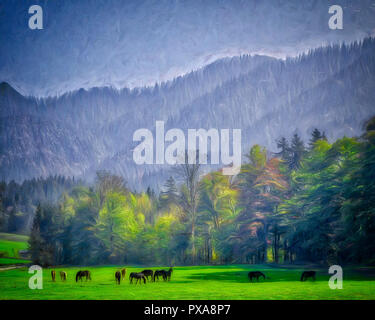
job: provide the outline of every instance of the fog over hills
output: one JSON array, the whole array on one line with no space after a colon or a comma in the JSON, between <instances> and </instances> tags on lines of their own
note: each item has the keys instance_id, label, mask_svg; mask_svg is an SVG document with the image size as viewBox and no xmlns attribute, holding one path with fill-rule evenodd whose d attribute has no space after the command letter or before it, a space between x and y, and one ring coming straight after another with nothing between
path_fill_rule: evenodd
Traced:
<instances>
[{"instance_id":1,"label":"fog over hills","mask_svg":"<svg viewBox=\"0 0 375 320\"><path fill-rule=\"evenodd\" d=\"M228 1L216 0L88 0L38 1L32 4L28 1L8 0L0 2L0 82L6 81L23 94L38 96L54 95L82 88L109 86L131 88L152 85L156 82L166 81L202 67L220 58L255 53L278 57L295 56L309 48L358 40L375 35L375 0L337 0L333 1L321 0L308 1L294 0L283 1L277 0L232 0ZM330 15L328 10L331 5L341 5L344 12L344 29L332 30L327 26ZM43 30L30 30L27 23L30 16L28 9L33 4L39 4L43 9Z\"/></svg>"},{"instance_id":2,"label":"fog over hills","mask_svg":"<svg viewBox=\"0 0 375 320\"><path fill-rule=\"evenodd\" d=\"M58 174L92 179L97 169L105 169L121 174L128 180L131 187L140 190L150 185L156 189L161 186L168 174L168 166L137 166L132 160L133 132L143 127L154 131L155 120L165 120L166 129L177 128L185 130L192 128L242 129L242 152L247 153L251 145L258 143L275 152L275 140L283 135L289 138L296 131L307 141L312 130L316 127L326 132L328 138L332 140L345 135L352 136L361 134L363 122L375 113L375 39L367 38L363 42L318 48L298 57L284 60L258 55L245 55L238 57L220 59L198 70L164 83L152 87L120 90L105 87L74 91L57 97L38 98L23 96L5 82L0 85L0 179L21 181L28 178Z\"/></svg>"}]
</instances>

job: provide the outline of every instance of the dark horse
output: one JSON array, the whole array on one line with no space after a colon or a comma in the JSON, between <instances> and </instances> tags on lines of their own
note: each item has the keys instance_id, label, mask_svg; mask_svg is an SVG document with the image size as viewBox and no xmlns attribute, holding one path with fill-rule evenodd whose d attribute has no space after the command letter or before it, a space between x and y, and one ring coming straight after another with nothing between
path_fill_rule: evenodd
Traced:
<instances>
[{"instance_id":1,"label":"dark horse","mask_svg":"<svg viewBox=\"0 0 375 320\"><path fill-rule=\"evenodd\" d=\"M173 269L171 268L170 267L168 271L165 271L166 279L166 280L170 281L172 272L173 272Z\"/></svg>"},{"instance_id":2,"label":"dark horse","mask_svg":"<svg viewBox=\"0 0 375 320\"><path fill-rule=\"evenodd\" d=\"M154 273L153 281L155 282L156 279L159 280L159 277L162 277L165 282L166 278L166 271L164 270L156 270Z\"/></svg>"},{"instance_id":3,"label":"dark horse","mask_svg":"<svg viewBox=\"0 0 375 320\"><path fill-rule=\"evenodd\" d=\"M136 283L134 284L137 284L140 279L140 284L141 284L143 279L145 285L146 283L146 278L144 274L142 273L138 273L132 272L130 275L129 280L130 278L130 283L132 283L134 277L136 279Z\"/></svg>"},{"instance_id":4,"label":"dark horse","mask_svg":"<svg viewBox=\"0 0 375 320\"><path fill-rule=\"evenodd\" d=\"M147 278L151 277L151 281L153 278L153 271L151 270L143 270L141 273L145 274L144 275L147 279L148 281L149 279Z\"/></svg>"},{"instance_id":5,"label":"dark horse","mask_svg":"<svg viewBox=\"0 0 375 320\"><path fill-rule=\"evenodd\" d=\"M121 272L120 271L116 271L115 274L116 283L120 285L121 277Z\"/></svg>"},{"instance_id":6,"label":"dark horse","mask_svg":"<svg viewBox=\"0 0 375 320\"><path fill-rule=\"evenodd\" d=\"M168 271L164 270L156 270L154 273L154 283L155 281L155 277L158 281L160 276L161 277L162 277L164 281L170 281L171 275L173 271L173 270L171 267Z\"/></svg>"},{"instance_id":7,"label":"dark horse","mask_svg":"<svg viewBox=\"0 0 375 320\"><path fill-rule=\"evenodd\" d=\"M76 275L76 281L77 283L79 279L80 280L82 281L83 277L85 277L87 282L87 280L91 280L91 275L90 271L86 270L82 271L78 271Z\"/></svg>"},{"instance_id":8,"label":"dark horse","mask_svg":"<svg viewBox=\"0 0 375 320\"><path fill-rule=\"evenodd\" d=\"M122 280L126 279L125 278L126 272L126 268L124 268L121 270Z\"/></svg>"},{"instance_id":9,"label":"dark horse","mask_svg":"<svg viewBox=\"0 0 375 320\"><path fill-rule=\"evenodd\" d=\"M315 282L316 278L316 272L314 271L304 271L301 276L300 281L304 281L308 279L308 278L312 278Z\"/></svg>"},{"instance_id":10,"label":"dark horse","mask_svg":"<svg viewBox=\"0 0 375 320\"><path fill-rule=\"evenodd\" d=\"M265 274L259 271L252 271L254 272L249 272L248 275L249 281L252 281L254 277L255 278L256 278L258 282L260 277L263 277L264 281L266 277Z\"/></svg>"},{"instance_id":11,"label":"dark horse","mask_svg":"<svg viewBox=\"0 0 375 320\"><path fill-rule=\"evenodd\" d=\"M55 282L56 276L56 272L57 271L53 270L51 272L52 281Z\"/></svg>"}]
</instances>

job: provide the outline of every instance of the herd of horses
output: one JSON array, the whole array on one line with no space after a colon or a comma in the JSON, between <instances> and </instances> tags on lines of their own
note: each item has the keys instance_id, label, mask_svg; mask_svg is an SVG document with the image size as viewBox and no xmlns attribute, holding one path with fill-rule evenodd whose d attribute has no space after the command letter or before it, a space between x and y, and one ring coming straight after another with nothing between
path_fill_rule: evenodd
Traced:
<instances>
[{"instance_id":1,"label":"herd of horses","mask_svg":"<svg viewBox=\"0 0 375 320\"><path fill-rule=\"evenodd\" d=\"M129 279L131 284L132 284L134 279L135 279L135 284L140 283L141 285L142 281L145 285L146 281L150 281L151 280L152 282L159 281L160 276L164 281L170 281L173 270L172 268L169 268L169 270L158 270L154 271L149 269L144 270L140 272L134 272L130 273ZM120 271L116 271L115 275L116 283L120 284L121 280L125 280L126 269L122 269L120 275Z\"/></svg>"},{"instance_id":2,"label":"herd of horses","mask_svg":"<svg viewBox=\"0 0 375 320\"><path fill-rule=\"evenodd\" d=\"M67 273L64 271L60 271L60 277L62 281L66 281L67 277ZM55 270L52 270L51 273L52 281L55 282L56 278L56 274Z\"/></svg>"},{"instance_id":3,"label":"herd of horses","mask_svg":"<svg viewBox=\"0 0 375 320\"><path fill-rule=\"evenodd\" d=\"M129 276L130 284L132 284L135 279L135 284L139 283L142 284L142 280L145 285L146 281L157 282L160 278L164 281L170 281L173 270L172 267L167 270L154 270L146 269L140 272L131 272ZM91 272L88 270L79 270L76 274L75 281L91 280ZM266 279L266 275L260 271L252 271L248 273L249 282L252 282L255 278L258 282L260 278ZM124 268L115 272L115 280L118 285L120 285L121 281L125 280L126 272L126 268ZM300 279L301 282L305 281L310 278L315 281L316 279L316 271L304 271L301 276ZM63 271L59 271L62 282L67 280L67 272ZM56 280L56 271L52 269L51 273L52 281L55 282Z\"/></svg>"},{"instance_id":4,"label":"herd of horses","mask_svg":"<svg viewBox=\"0 0 375 320\"><path fill-rule=\"evenodd\" d=\"M140 272L131 272L129 278L131 285L135 278L135 284L144 282L146 285L146 281L150 281L154 282L159 281L159 277L160 278L165 281L170 281L173 270L172 267L167 270L158 270L154 271L149 269L144 270ZM80 270L76 273L75 282L86 280L91 280L91 272L88 270ZM115 272L115 280L118 285L121 281L125 280L126 272L126 268L121 269ZM67 272L63 271L60 271L60 277L62 281L67 281ZM51 273L52 281L55 282L56 280L56 271L51 269Z\"/></svg>"},{"instance_id":5,"label":"herd of horses","mask_svg":"<svg viewBox=\"0 0 375 320\"><path fill-rule=\"evenodd\" d=\"M258 282L261 277L265 280L266 279L266 275L263 273L259 271L252 271L248 273L248 275L249 281L252 282L254 278L255 278ZM303 282L310 278L315 281L316 279L316 271L304 271L301 276L300 279L301 282Z\"/></svg>"}]
</instances>

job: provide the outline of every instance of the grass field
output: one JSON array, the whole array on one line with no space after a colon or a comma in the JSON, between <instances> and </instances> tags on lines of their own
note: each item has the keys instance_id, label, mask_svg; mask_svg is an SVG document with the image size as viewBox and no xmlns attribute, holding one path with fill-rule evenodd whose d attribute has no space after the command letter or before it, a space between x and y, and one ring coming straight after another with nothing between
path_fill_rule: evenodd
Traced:
<instances>
[{"instance_id":1,"label":"grass field","mask_svg":"<svg viewBox=\"0 0 375 320\"><path fill-rule=\"evenodd\" d=\"M32 261L24 259L10 258L0 258L0 266L3 265L21 264L25 264L30 262Z\"/></svg>"},{"instance_id":2,"label":"grass field","mask_svg":"<svg viewBox=\"0 0 375 320\"><path fill-rule=\"evenodd\" d=\"M115 285L114 272L118 270L116 266L93 267L86 268L92 271L92 281L75 283L74 276L78 268L57 268L57 282L53 283L50 276L50 269L43 269L43 290L32 290L28 288L29 275L26 268L4 271L0 272L0 299L124 299L128 300L137 299L228 299L297 299L301 300L310 299L375 299L375 268L344 269L343 290L331 290L328 285L329 276L326 269L318 271L317 281L300 282L299 278L302 269L277 268L268 266L231 265L233 266L209 266L175 267L172 278L170 282L158 282L139 285L129 284L128 276L130 272L143 270L141 268L127 267L127 279L119 285ZM249 270L261 270L270 278L258 283L248 283L247 274ZM68 279L66 283L60 281L58 273L60 269L68 272Z\"/></svg>"},{"instance_id":3,"label":"grass field","mask_svg":"<svg viewBox=\"0 0 375 320\"><path fill-rule=\"evenodd\" d=\"M20 259L19 254L19 250L26 250L28 246L28 237L23 235L12 234L6 233L0 233L0 251L1 255L0 260L0 265L16 264L23 263L28 263L29 260Z\"/></svg>"}]
</instances>

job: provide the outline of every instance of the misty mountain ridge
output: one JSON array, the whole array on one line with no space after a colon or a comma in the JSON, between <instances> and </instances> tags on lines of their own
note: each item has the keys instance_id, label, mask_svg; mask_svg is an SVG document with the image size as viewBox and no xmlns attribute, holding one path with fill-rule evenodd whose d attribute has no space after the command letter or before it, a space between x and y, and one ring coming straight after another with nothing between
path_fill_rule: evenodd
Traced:
<instances>
[{"instance_id":1,"label":"misty mountain ridge","mask_svg":"<svg viewBox=\"0 0 375 320\"><path fill-rule=\"evenodd\" d=\"M92 179L97 169L105 169L124 176L132 188L141 190L149 186L159 189L169 174L168 166L145 165L139 166L133 162L131 149L135 146L132 140L133 132L141 127L154 131L155 120L165 120L165 129L178 128L184 131L190 128L242 129L242 151L245 155L252 145L258 143L276 152L275 140L281 136L289 137L297 131L306 142L312 130L316 127L325 132L330 140L345 136L361 135L363 123L375 112L375 39L369 38L362 41L341 46L337 45L319 48L295 58L281 60L265 56L244 56L221 59L193 72L153 87L119 90L107 87L70 92L57 97L36 98L23 96L6 83L0 84L0 124L1 128L0 153L0 179L20 181L34 177L58 174Z\"/></svg>"}]
</instances>

